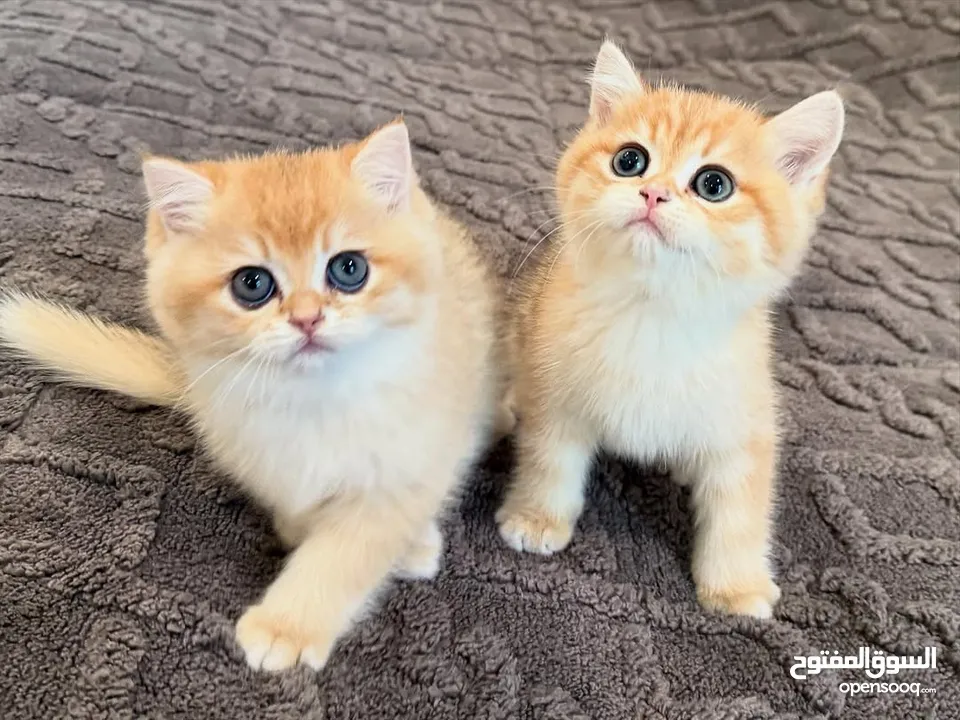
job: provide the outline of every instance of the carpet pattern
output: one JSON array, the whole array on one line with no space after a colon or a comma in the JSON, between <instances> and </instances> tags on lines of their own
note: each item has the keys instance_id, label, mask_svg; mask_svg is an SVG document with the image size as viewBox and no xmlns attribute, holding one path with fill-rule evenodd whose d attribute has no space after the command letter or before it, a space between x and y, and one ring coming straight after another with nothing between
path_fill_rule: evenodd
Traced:
<instances>
[{"instance_id":1,"label":"carpet pattern","mask_svg":"<svg viewBox=\"0 0 960 720\"><path fill-rule=\"evenodd\" d=\"M259 675L249 672L232 640L232 622L272 579L283 559L266 520L210 468L181 418L103 394L49 385L18 363L0 357L0 712L5 718L466 718L560 720L659 718L960 718L960 10L954 0L664 0L631 3L623 0L222 0L6 0L0 4L0 284L38 291L111 319L143 325L139 153L147 149L193 159L359 137L402 110L410 126L424 186L468 224L504 276L514 271L525 249L551 229L553 159L586 114L585 73L605 33L616 38L646 73L757 101L773 112L823 88L839 87L847 99L849 128L836 163L828 211L803 274L779 314L778 377L783 397L782 495L776 551L784 597L772 622L711 617L697 607L688 568L690 537L686 494L656 473L604 456L598 461L588 510L569 551L549 560L515 554L498 541L492 515L513 459L505 442L476 470L464 503L446 524L449 545L438 581L394 586L373 616L340 644L325 671ZM838 683L866 679L852 670L793 680L793 656L832 650L854 655L862 645L903 656L938 647L938 669L900 674L937 694L845 696Z\"/></svg>"}]
</instances>

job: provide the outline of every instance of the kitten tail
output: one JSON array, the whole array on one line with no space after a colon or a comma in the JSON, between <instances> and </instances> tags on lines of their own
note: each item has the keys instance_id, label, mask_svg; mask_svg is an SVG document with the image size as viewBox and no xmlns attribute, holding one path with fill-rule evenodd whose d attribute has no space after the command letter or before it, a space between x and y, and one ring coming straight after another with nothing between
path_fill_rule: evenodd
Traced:
<instances>
[{"instance_id":1,"label":"kitten tail","mask_svg":"<svg viewBox=\"0 0 960 720\"><path fill-rule=\"evenodd\" d=\"M55 375L59 381L124 394L154 405L171 406L180 398L182 387L171 352L162 340L139 331L103 321L57 304L20 294L8 294L0 300L0 343L32 361L34 365Z\"/></svg>"}]
</instances>

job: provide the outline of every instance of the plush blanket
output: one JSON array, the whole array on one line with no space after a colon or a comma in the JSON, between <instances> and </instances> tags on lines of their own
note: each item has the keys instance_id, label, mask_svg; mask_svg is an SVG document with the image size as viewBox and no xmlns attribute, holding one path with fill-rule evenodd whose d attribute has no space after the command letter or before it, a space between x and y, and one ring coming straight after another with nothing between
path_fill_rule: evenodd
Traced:
<instances>
[{"instance_id":1,"label":"plush blanket","mask_svg":"<svg viewBox=\"0 0 960 720\"><path fill-rule=\"evenodd\" d=\"M782 398L781 496L775 554L784 596L771 622L711 616L697 606L689 570L690 518L687 493L656 471L604 456L597 461L588 509L570 549L551 559L515 554L498 539L492 515L512 466L511 443L503 443L473 472L465 498L446 523L448 546L438 580L391 586L376 611L339 645L325 670L266 675L250 672L233 642L233 622L275 575L283 559L266 519L213 469L180 416L99 393L56 386L5 356L0 359L0 711L3 718L365 718L465 718L561 720L659 718L960 718L960 138L960 5L954 0L415 0L150 0L5 0L0 8L0 284L43 293L111 319L143 325L139 153L146 150L194 159L354 139L402 112L411 129L423 184L468 225L504 277L514 272L525 250L553 228L552 164L586 113L585 73L605 34L619 40L645 74L736 95L777 111L820 89L839 87L847 101L849 125L833 174L828 210L803 273L778 313L777 372ZM826 670L799 681L789 674L797 656L856 655L862 646L902 657L937 648L937 667L882 678L918 685L917 694L870 690L851 696L845 684L868 681L862 670Z\"/></svg>"}]
</instances>

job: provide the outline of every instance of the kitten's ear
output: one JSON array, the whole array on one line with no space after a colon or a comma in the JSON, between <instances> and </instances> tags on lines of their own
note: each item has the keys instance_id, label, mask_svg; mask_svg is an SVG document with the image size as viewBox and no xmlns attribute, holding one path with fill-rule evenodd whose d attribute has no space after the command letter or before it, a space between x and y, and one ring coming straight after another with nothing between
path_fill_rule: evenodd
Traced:
<instances>
[{"instance_id":1,"label":"kitten's ear","mask_svg":"<svg viewBox=\"0 0 960 720\"><path fill-rule=\"evenodd\" d=\"M805 184L817 178L826 168L839 147L844 125L844 108L840 95L834 91L825 91L807 98L769 120L768 125L772 132L777 165L790 182L795 185Z\"/></svg>"},{"instance_id":2,"label":"kitten's ear","mask_svg":"<svg viewBox=\"0 0 960 720\"><path fill-rule=\"evenodd\" d=\"M602 44L596 59L590 79L591 91L589 116L601 123L605 123L611 115L616 105L625 95L643 93L643 87L632 64L616 44L608 40Z\"/></svg>"},{"instance_id":3,"label":"kitten's ear","mask_svg":"<svg viewBox=\"0 0 960 720\"><path fill-rule=\"evenodd\" d=\"M367 138L351 165L351 171L354 177L362 183L376 200L384 205L389 212L405 209L409 207L411 194L415 179L409 135L406 126L401 120L379 129Z\"/></svg>"},{"instance_id":4,"label":"kitten's ear","mask_svg":"<svg viewBox=\"0 0 960 720\"><path fill-rule=\"evenodd\" d=\"M201 229L209 202L213 195L213 185L209 180L186 165L177 161L163 158L149 158L144 161L142 168L146 190L151 207L156 210L163 224L169 231L177 233L189 233Z\"/></svg>"}]
</instances>

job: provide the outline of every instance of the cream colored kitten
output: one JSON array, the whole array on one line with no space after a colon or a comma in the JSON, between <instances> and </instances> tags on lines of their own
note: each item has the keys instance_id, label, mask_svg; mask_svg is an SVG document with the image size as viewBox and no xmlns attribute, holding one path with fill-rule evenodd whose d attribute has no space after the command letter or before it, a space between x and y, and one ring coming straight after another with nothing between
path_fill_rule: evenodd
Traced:
<instances>
[{"instance_id":1,"label":"cream colored kitten","mask_svg":"<svg viewBox=\"0 0 960 720\"><path fill-rule=\"evenodd\" d=\"M699 600L706 608L768 618L780 595L769 558L777 452L777 424L771 362L770 303L796 274L822 208L827 167L839 144L844 121L843 105L835 92L820 93L769 119L735 101L675 88L651 88L641 83L628 59L611 43L602 45L593 74L589 121L560 158L556 188L563 227L558 247L535 272L521 309L515 335L516 401L520 419L517 476L497 517L504 540L516 549L550 554L567 546L583 506L585 481L598 446L644 461L667 460L677 481L691 486L695 533L692 569Z\"/></svg>"},{"instance_id":2,"label":"cream colored kitten","mask_svg":"<svg viewBox=\"0 0 960 720\"><path fill-rule=\"evenodd\" d=\"M406 126L394 122L358 143L299 154L274 153L252 158L190 164L159 158L146 160L143 171L151 204L146 238L148 303L164 338L154 338L35 299L13 294L0 307L0 335L5 343L69 381L121 392L160 404L182 404L215 460L255 499L272 513L280 537L293 551L279 577L237 623L237 639L252 667L275 671L300 663L321 668L332 648L392 571L427 579L438 572L443 544L436 520L487 439L495 418L498 383L495 365L495 285L463 229L437 210L417 186Z\"/></svg>"}]
</instances>

